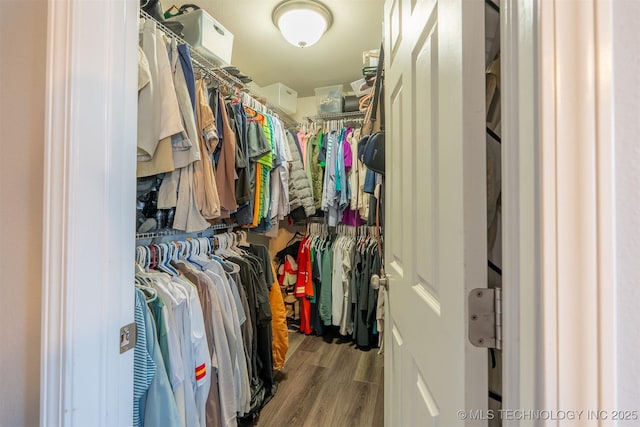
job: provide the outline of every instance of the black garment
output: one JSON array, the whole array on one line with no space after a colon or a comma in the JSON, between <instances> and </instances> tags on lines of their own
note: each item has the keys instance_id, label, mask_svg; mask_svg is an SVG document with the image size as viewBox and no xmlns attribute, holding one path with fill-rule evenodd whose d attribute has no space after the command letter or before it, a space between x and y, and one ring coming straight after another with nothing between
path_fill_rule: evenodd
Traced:
<instances>
[{"instance_id":1,"label":"black garment","mask_svg":"<svg viewBox=\"0 0 640 427\"><path fill-rule=\"evenodd\" d=\"M251 342L251 371L252 375L250 379L251 399L249 415L257 413L275 392L276 387L273 375L273 367L271 343L272 343L271 314L268 295L268 288L265 280L266 276L263 270L261 260L250 253L243 257L229 257L229 261L238 264L241 269L240 273L242 284L246 292L249 306L250 316L254 326L254 332Z\"/></svg>"},{"instance_id":2,"label":"black garment","mask_svg":"<svg viewBox=\"0 0 640 427\"><path fill-rule=\"evenodd\" d=\"M367 287L368 283L369 271L367 267L367 261L366 252L358 251L355 257L354 272L353 276L355 281L355 286L357 294L353 313L354 315L354 327L353 338L358 346L369 347L369 335L367 330L366 313L367 304L362 302L368 297Z\"/></svg>"},{"instance_id":3,"label":"black garment","mask_svg":"<svg viewBox=\"0 0 640 427\"><path fill-rule=\"evenodd\" d=\"M374 274L380 274L381 261L377 247L376 245L375 247L371 249L372 254L371 271L367 284L369 291L367 309L367 322L369 334L370 346L375 346L377 343L377 334L372 333L376 322L376 316L377 300L379 291L370 285L370 277Z\"/></svg>"},{"instance_id":4,"label":"black garment","mask_svg":"<svg viewBox=\"0 0 640 427\"><path fill-rule=\"evenodd\" d=\"M250 253L254 254L261 261L265 279L269 290L275 281L275 277L273 275L273 271L269 253L268 249L265 245L260 245L252 244L248 249Z\"/></svg>"},{"instance_id":5,"label":"black garment","mask_svg":"<svg viewBox=\"0 0 640 427\"><path fill-rule=\"evenodd\" d=\"M312 279L315 286L315 291L314 293L316 302L311 305L311 327L317 336L324 336L325 328L319 313L319 303L322 286L320 270L321 255L319 251L316 251L314 260L312 260Z\"/></svg>"},{"instance_id":6,"label":"black garment","mask_svg":"<svg viewBox=\"0 0 640 427\"><path fill-rule=\"evenodd\" d=\"M242 148L242 154L236 153L236 172L238 176L236 183L236 199L239 205L235 216L236 222L240 225L248 225L253 223L253 197L255 186L255 162L251 162L249 158L248 145L248 122L244 107L242 103L231 105L233 111L238 133L240 136L236 148Z\"/></svg>"},{"instance_id":7,"label":"black garment","mask_svg":"<svg viewBox=\"0 0 640 427\"><path fill-rule=\"evenodd\" d=\"M258 372L265 384L266 390L270 390L274 383L273 372L272 349L272 335L271 322L272 316L269 299L269 287L266 281L273 277L270 267L268 275L263 266L263 261L259 258L249 253L245 257L252 265L253 282L255 295L256 311L256 333L257 337L256 341Z\"/></svg>"},{"instance_id":8,"label":"black garment","mask_svg":"<svg viewBox=\"0 0 640 427\"><path fill-rule=\"evenodd\" d=\"M296 241L286 247L278 252L275 257L276 261L276 262L281 263L285 260L286 256L289 255L295 259L297 258L298 250L299 252L300 241Z\"/></svg>"},{"instance_id":9,"label":"black garment","mask_svg":"<svg viewBox=\"0 0 640 427\"><path fill-rule=\"evenodd\" d=\"M242 286L246 294L249 310L248 315L254 330L250 342L245 343L249 353L250 353L251 365L249 371L253 373L252 377L257 376L257 339L256 335L257 325L257 306L254 283L254 278L250 262L243 258L235 257L231 257L227 259L240 267L239 275Z\"/></svg>"},{"instance_id":10,"label":"black garment","mask_svg":"<svg viewBox=\"0 0 640 427\"><path fill-rule=\"evenodd\" d=\"M244 323L241 326L241 331L245 350L245 354L248 370L248 375L250 379L253 377L253 366L251 357L252 353L251 345L255 329L250 314L250 310L246 291L242 283L240 272L235 273L230 273L231 276L236 283L244 311L248 316Z\"/></svg>"}]
</instances>

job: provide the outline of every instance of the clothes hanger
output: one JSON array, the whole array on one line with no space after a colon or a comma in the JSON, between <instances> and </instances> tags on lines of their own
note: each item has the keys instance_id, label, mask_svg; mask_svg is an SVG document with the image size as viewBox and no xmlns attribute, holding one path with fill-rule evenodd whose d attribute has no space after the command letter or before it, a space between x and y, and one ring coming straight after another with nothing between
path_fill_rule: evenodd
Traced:
<instances>
[{"instance_id":1,"label":"clothes hanger","mask_svg":"<svg viewBox=\"0 0 640 427\"><path fill-rule=\"evenodd\" d=\"M215 257L216 256L219 250L220 246L219 236L217 235L212 235L210 238L210 240L212 244L212 253Z\"/></svg>"},{"instance_id":2,"label":"clothes hanger","mask_svg":"<svg viewBox=\"0 0 640 427\"><path fill-rule=\"evenodd\" d=\"M247 232L243 230L240 230L237 232L240 236L240 242L239 240L238 246L243 247L248 247L251 245L250 244L247 239L248 235L248 233ZM301 233L295 232L299 234Z\"/></svg>"},{"instance_id":3,"label":"clothes hanger","mask_svg":"<svg viewBox=\"0 0 640 427\"><path fill-rule=\"evenodd\" d=\"M224 237L224 236L227 233L223 233L212 236L215 242L214 247L214 255L223 258L226 256L225 249L226 241Z\"/></svg>"},{"instance_id":4,"label":"clothes hanger","mask_svg":"<svg viewBox=\"0 0 640 427\"><path fill-rule=\"evenodd\" d=\"M142 266L142 265L137 262L135 264L135 275L142 274L145 272Z\"/></svg>"},{"instance_id":5,"label":"clothes hanger","mask_svg":"<svg viewBox=\"0 0 640 427\"><path fill-rule=\"evenodd\" d=\"M247 119L249 120L256 121L264 117L264 116L255 109L247 106L245 106L245 111L247 115Z\"/></svg>"},{"instance_id":6,"label":"clothes hanger","mask_svg":"<svg viewBox=\"0 0 640 427\"><path fill-rule=\"evenodd\" d=\"M168 243L158 243L159 256L158 269L172 276L177 276L178 272L169 264L170 255L169 254L170 249Z\"/></svg>"},{"instance_id":7,"label":"clothes hanger","mask_svg":"<svg viewBox=\"0 0 640 427\"><path fill-rule=\"evenodd\" d=\"M136 268L140 268L143 269L145 265L146 261L146 253L143 246L137 246L136 249Z\"/></svg>"},{"instance_id":8,"label":"clothes hanger","mask_svg":"<svg viewBox=\"0 0 640 427\"><path fill-rule=\"evenodd\" d=\"M246 253L241 249L237 246L237 235L232 232L226 232L225 235L226 246L225 253L228 256L242 256Z\"/></svg>"},{"instance_id":9,"label":"clothes hanger","mask_svg":"<svg viewBox=\"0 0 640 427\"><path fill-rule=\"evenodd\" d=\"M237 248L236 241L236 237L235 233L233 233L227 232L226 234L225 232L225 237L227 246L226 249L227 253L231 256L236 255L242 255L242 252Z\"/></svg>"},{"instance_id":10,"label":"clothes hanger","mask_svg":"<svg viewBox=\"0 0 640 427\"><path fill-rule=\"evenodd\" d=\"M234 104L238 104L241 100L241 94L240 88L236 87L235 90L235 99L231 102Z\"/></svg>"},{"instance_id":11,"label":"clothes hanger","mask_svg":"<svg viewBox=\"0 0 640 427\"><path fill-rule=\"evenodd\" d=\"M148 268L151 269L155 269L157 265L157 251L155 247L155 245L149 245L148 248L150 250L151 254L151 259Z\"/></svg>"},{"instance_id":12,"label":"clothes hanger","mask_svg":"<svg viewBox=\"0 0 640 427\"><path fill-rule=\"evenodd\" d=\"M303 238L304 236L303 234L298 231L295 232L295 233L285 246L285 247L289 247L291 244L295 242L295 241L298 237Z\"/></svg>"},{"instance_id":13,"label":"clothes hanger","mask_svg":"<svg viewBox=\"0 0 640 427\"><path fill-rule=\"evenodd\" d=\"M143 284L139 281L136 281L136 285L134 285L144 293L146 302L148 303L152 302L156 300L158 296L157 291L153 288L149 286Z\"/></svg>"}]
</instances>

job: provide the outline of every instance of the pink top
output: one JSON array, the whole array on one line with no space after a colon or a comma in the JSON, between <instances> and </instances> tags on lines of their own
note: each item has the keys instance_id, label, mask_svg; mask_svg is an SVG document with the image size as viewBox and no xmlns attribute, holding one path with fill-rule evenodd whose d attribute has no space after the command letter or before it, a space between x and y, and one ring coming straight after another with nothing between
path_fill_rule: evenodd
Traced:
<instances>
[{"instance_id":1,"label":"pink top","mask_svg":"<svg viewBox=\"0 0 640 427\"><path fill-rule=\"evenodd\" d=\"M353 130L352 128L348 128L344 136L343 144L345 144L344 149L344 159L345 169L348 171L352 168L353 164L352 150L349 142L348 139Z\"/></svg>"},{"instance_id":2,"label":"pink top","mask_svg":"<svg viewBox=\"0 0 640 427\"><path fill-rule=\"evenodd\" d=\"M307 133L302 130L300 130L297 134L299 144L302 157L302 161L304 166L305 171L307 168L307 144L309 137Z\"/></svg>"}]
</instances>

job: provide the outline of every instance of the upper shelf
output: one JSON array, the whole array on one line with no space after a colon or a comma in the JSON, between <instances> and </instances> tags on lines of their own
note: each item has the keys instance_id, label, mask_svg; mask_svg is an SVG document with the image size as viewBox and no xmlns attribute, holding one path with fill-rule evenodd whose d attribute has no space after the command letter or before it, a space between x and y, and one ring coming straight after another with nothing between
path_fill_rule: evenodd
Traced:
<instances>
[{"instance_id":1,"label":"upper shelf","mask_svg":"<svg viewBox=\"0 0 640 427\"><path fill-rule=\"evenodd\" d=\"M321 114L314 116L306 117L307 120L312 121L321 121L338 120L354 118L363 117L366 113L363 111L356 111L355 112L329 113Z\"/></svg>"},{"instance_id":2,"label":"upper shelf","mask_svg":"<svg viewBox=\"0 0 640 427\"><path fill-rule=\"evenodd\" d=\"M190 48L190 52L193 65L201 72L213 78L219 83L234 91L240 91L243 103L247 104L250 108L270 114L277 117L286 125L292 127L297 126L297 122L284 112L278 108L267 102L255 94L239 79L222 68L214 64L208 59L200 53L181 37L177 35L163 24L144 11L140 9L140 17L154 21L159 29L164 32L167 36L175 39L181 44L187 44Z\"/></svg>"}]
</instances>

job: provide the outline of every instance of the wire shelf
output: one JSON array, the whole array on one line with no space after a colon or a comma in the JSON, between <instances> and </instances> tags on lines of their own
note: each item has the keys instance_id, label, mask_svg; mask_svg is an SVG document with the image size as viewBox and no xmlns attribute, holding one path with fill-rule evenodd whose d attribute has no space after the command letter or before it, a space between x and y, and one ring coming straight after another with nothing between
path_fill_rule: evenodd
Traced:
<instances>
[{"instance_id":1,"label":"wire shelf","mask_svg":"<svg viewBox=\"0 0 640 427\"><path fill-rule=\"evenodd\" d=\"M350 119L355 118L364 117L366 113L365 111L357 111L353 112L331 113L320 114L315 116L306 117L307 120L312 121L322 121L335 120Z\"/></svg>"},{"instance_id":2,"label":"wire shelf","mask_svg":"<svg viewBox=\"0 0 640 427\"><path fill-rule=\"evenodd\" d=\"M199 232L195 232L191 233L179 230L170 229L166 230L162 230L154 232L142 233L136 233L136 240L140 240L157 238L171 236L183 236L200 235L202 238L202 234L209 231L224 230L231 230L239 226L237 223L223 223L213 225L206 229Z\"/></svg>"},{"instance_id":3,"label":"wire shelf","mask_svg":"<svg viewBox=\"0 0 640 427\"><path fill-rule=\"evenodd\" d=\"M255 94L239 79L222 68L213 63L198 51L184 39L176 34L145 11L140 10L140 17L155 22L156 26L169 37L174 38L178 43L187 45L190 49L192 63L197 67L199 71L215 79L219 83L232 90L238 90L242 92L241 97L243 101L250 107L277 117L288 126L293 127L297 126L297 122L290 117L281 110L267 102L262 102L257 99L261 98Z\"/></svg>"}]
</instances>

